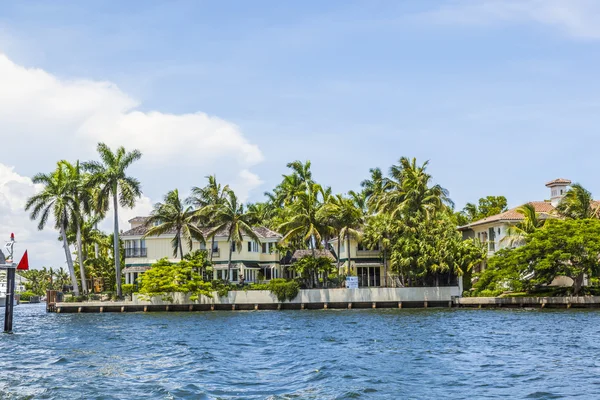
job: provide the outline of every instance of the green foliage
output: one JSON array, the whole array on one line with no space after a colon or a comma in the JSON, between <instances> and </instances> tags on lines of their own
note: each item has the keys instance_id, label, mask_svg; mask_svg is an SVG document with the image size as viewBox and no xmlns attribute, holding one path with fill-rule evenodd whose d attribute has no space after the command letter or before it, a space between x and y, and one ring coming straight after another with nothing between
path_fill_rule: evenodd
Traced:
<instances>
[{"instance_id":1,"label":"green foliage","mask_svg":"<svg viewBox=\"0 0 600 400\"><path fill-rule=\"evenodd\" d=\"M134 285L132 284L123 284L122 286L122 290L124 295L129 295L133 294L134 290Z\"/></svg>"},{"instance_id":2,"label":"green foliage","mask_svg":"<svg viewBox=\"0 0 600 400\"><path fill-rule=\"evenodd\" d=\"M160 260L140 277L140 287L139 291L140 295L147 298L152 296L159 295L164 297L173 292L191 293L194 299L197 299L199 295L212 296L213 284L203 281L194 264L186 260L176 263L171 263L165 258Z\"/></svg>"},{"instance_id":3,"label":"green foliage","mask_svg":"<svg viewBox=\"0 0 600 400\"><path fill-rule=\"evenodd\" d=\"M32 296L39 296L39 295L31 291L26 291L19 294L20 298L20 301L24 301L29 302Z\"/></svg>"},{"instance_id":4,"label":"green foliage","mask_svg":"<svg viewBox=\"0 0 600 400\"><path fill-rule=\"evenodd\" d=\"M477 291L506 289L518 291L523 290L530 290L534 287L551 283L555 277L561 275L574 279L573 294L579 294L583 281L584 276L597 277L600 271L600 219L567 220L552 219L546 222L544 229L538 229L527 236L525 245L518 248L500 251L490 260L488 268L481 274L475 287Z\"/></svg>"},{"instance_id":5,"label":"green foliage","mask_svg":"<svg viewBox=\"0 0 600 400\"><path fill-rule=\"evenodd\" d=\"M457 216L459 225L466 225L472 222L494 215L501 213L507 210L507 199L503 196L488 196L480 199L479 198L478 205L471 203L467 203L461 212Z\"/></svg>"},{"instance_id":6,"label":"green foliage","mask_svg":"<svg viewBox=\"0 0 600 400\"><path fill-rule=\"evenodd\" d=\"M305 287L311 287L315 275L325 273L326 276L333 272L335 268L330 259L326 257L320 257L306 256L297 261L292 267L300 276Z\"/></svg>"},{"instance_id":7,"label":"green foliage","mask_svg":"<svg viewBox=\"0 0 600 400\"><path fill-rule=\"evenodd\" d=\"M277 299L281 302L288 300L292 300L298 295L300 288L299 284L295 281L289 281L279 278L281 279L273 279L268 283L267 287L272 293L276 295Z\"/></svg>"}]
</instances>

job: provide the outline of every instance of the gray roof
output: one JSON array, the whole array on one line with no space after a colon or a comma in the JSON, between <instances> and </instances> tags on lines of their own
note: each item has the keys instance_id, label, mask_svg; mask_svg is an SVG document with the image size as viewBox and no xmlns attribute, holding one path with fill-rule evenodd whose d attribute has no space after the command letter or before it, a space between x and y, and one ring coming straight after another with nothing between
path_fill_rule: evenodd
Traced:
<instances>
[{"instance_id":1,"label":"gray roof","mask_svg":"<svg viewBox=\"0 0 600 400\"><path fill-rule=\"evenodd\" d=\"M134 236L142 236L150 229L143 224L149 217L135 217L132 221L138 222L142 224L142 225L136 227L122 233L121 232L121 237ZM261 239L281 239L282 235L267 228L262 226L257 227L253 227L253 232ZM211 232L211 228L205 227L199 227L205 237ZM227 236L226 229L222 229L221 231L217 232L216 236L219 237ZM170 235L175 234L174 228L173 230L166 232L165 235Z\"/></svg>"}]
</instances>

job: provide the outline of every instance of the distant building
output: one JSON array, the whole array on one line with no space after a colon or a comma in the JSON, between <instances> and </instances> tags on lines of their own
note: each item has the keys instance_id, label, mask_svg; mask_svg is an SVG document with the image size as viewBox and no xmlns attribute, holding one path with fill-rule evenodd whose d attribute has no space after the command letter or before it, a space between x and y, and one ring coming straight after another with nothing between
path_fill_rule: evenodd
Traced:
<instances>
[{"instance_id":1,"label":"distant building","mask_svg":"<svg viewBox=\"0 0 600 400\"><path fill-rule=\"evenodd\" d=\"M261 241L257 242L248 237L244 237L241 248L236 248L235 243L228 243L226 232L218 232L215 237L214 247L212 249L213 274L212 279L224 279L227 275L229 251L230 245L233 249L232 258L231 282L239 282L242 275L245 282L257 282L260 274L267 280L282 277L283 273L280 264L280 255L275 245L283 238L280 234L263 227L255 227L254 232ZM171 241L175 236L175 232L170 232L163 235L144 238L144 234L150 229L146 226L147 217L137 217L130 220L131 229L121 234L125 247L125 266L123 273L128 284L136 284L140 275L146 271L159 260L166 257L170 262L179 262L180 258L174 258ZM203 243L194 240L192 244L192 251L199 250L208 250L211 245L210 239ZM205 238L211 230L204 228L203 233ZM189 251L184 245L184 252Z\"/></svg>"}]
</instances>

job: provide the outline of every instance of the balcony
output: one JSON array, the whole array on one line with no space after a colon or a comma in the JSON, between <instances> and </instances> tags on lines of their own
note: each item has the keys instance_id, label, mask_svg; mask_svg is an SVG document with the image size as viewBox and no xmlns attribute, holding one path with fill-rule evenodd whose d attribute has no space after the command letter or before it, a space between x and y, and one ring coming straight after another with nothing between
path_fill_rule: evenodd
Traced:
<instances>
[{"instance_id":1,"label":"balcony","mask_svg":"<svg viewBox=\"0 0 600 400\"><path fill-rule=\"evenodd\" d=\"M125 251L125 257L128 258L143 258L147 257L147 248L126 248Z\"/></svg>"},{"instance_id":2,"label":"balcony","mask_svg":"<svg viewBox=\"0 0 600 400\"><path fill-rule=\"evenodd\" d=\"M381 251L379 250L359 249L358 248L356 255L358 257L378 257L381 255Z\"/></svg>"}]
</instances>

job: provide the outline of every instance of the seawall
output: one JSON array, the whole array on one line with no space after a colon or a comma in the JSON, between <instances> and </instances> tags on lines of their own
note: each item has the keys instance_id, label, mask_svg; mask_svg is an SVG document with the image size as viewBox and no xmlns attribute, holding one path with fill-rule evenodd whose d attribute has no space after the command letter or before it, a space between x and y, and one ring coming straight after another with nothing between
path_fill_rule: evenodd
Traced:
<instances>
[{"instance_id":1,"label":"seawall","mask_svg":"<svg viewBox=\"0 0 600 400\"><path fill-rule=\"evenodd\" d=\"M369 288L347 289L343 288L300 290L295 299L280 302L274 294L269 291L231 291L225 296L219 297L215 291L212 297L202 296L197 300L192 301L189 294L181 293L171 293L167 299L160 296L144 299L134 293L131 301L113 302L84 302L76 303L62 302L48 303L46 311L61 313L88 312L139 312L162 311L200 311L223 310L298 309L373 308L407 308L452 307L454 303L454 299L460 295L460 288L456 286L443 287L380 288Z\"/></svg>"}]
</instances>

